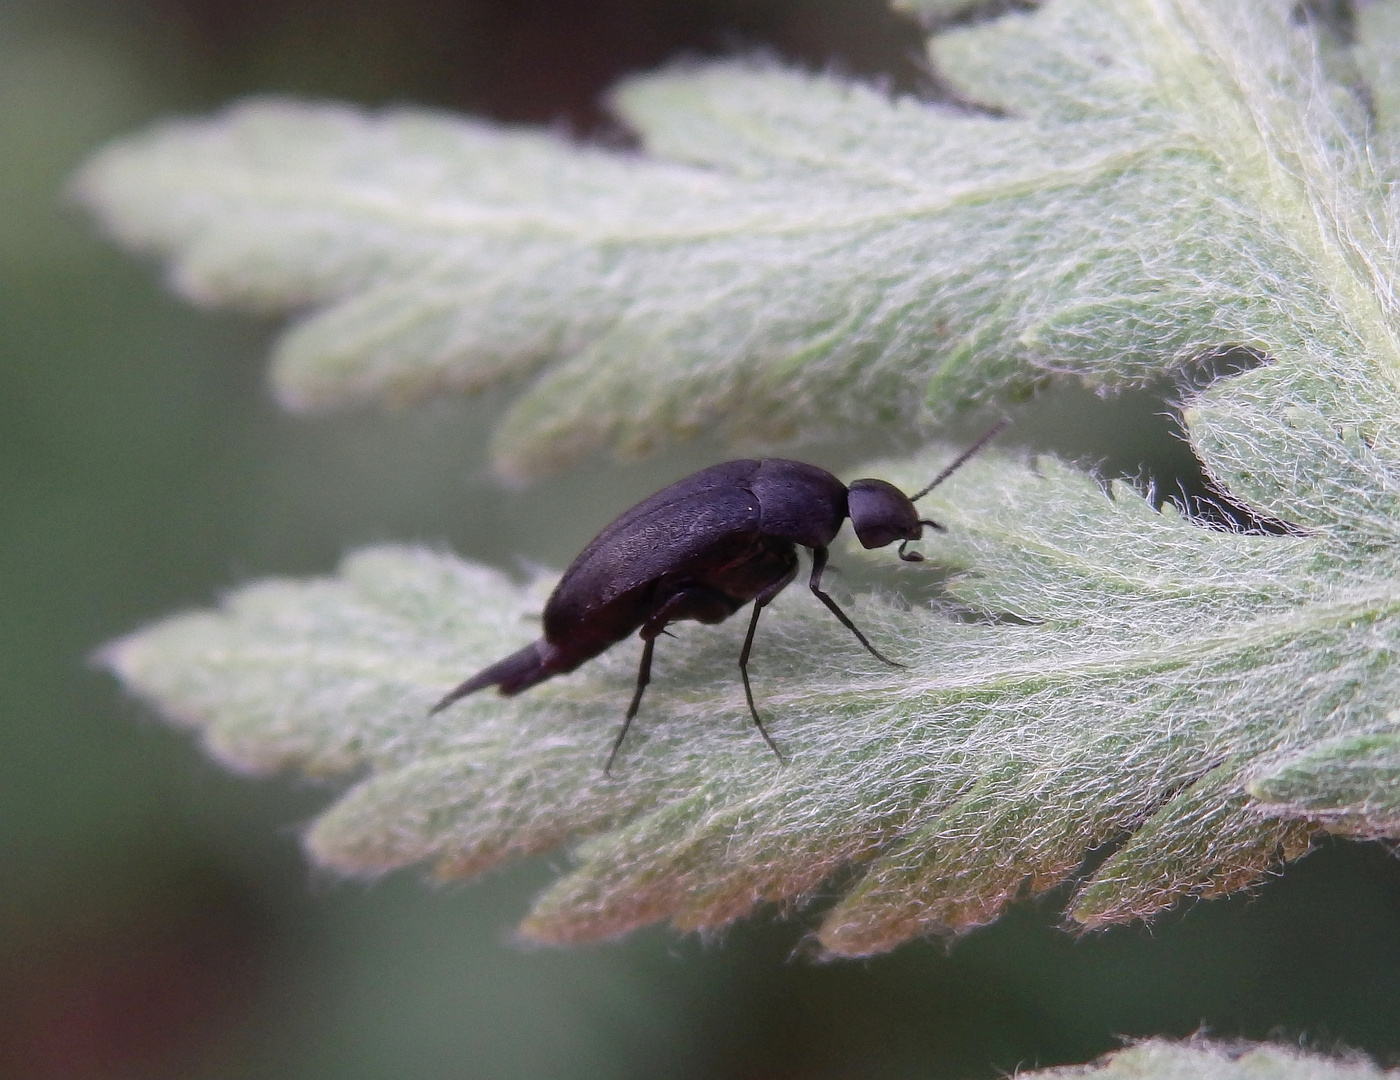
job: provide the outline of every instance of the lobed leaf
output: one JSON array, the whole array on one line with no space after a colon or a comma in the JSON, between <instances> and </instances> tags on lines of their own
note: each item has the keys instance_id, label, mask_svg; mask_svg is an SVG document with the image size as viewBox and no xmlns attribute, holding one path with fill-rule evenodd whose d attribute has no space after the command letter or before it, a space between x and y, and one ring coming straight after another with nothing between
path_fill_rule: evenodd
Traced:
<instances>
[{"instance_id":1,"label":"lobed leaf","mask_svg":"<svg viewBox=\"0 0 1400 1080\"><path fill-rule=\"evenodd\" d=\"M107 657L130 687L201 729L216 754L238 766L365 774L307 837L318 861L361 873L427 860L454 875L590 835L576 869L541 898L524 931L546 941L609 937L661 917L695 930L721 926L765 903L802 903L857 867L861 874L825 918L820 940L833 953L870 954L925 931L961 931L993 919L1015 896L1075 881L1087 850L1130 837L1118 854L1078 884L1070 914L1088 927L1151 915L1185 896L1212 896L1257 882L1275 864L1306 851L1315 823L1262 815L1245 794L1247 778L1307 746L1392 731L1400 674L1393 662L1400 592L1368 544L1321 536L1244 536L1213 532L1047 460L1030 466L990 456L969 465L929 501L951 532L930 550L944 569L966 567L937 606L866 592L851 606L868 634L911 666L887 670L870 659L812 598L790 590L766 614L753 664L761 706L793 763L779 768L752 730L734 667L742 626L682 627L662 651L643 714L610 779L600 766L634 679L635 648L622 645L584 668L511 700L476 695L438 717L426 711L447 686L534 636L546 581L514 585L496 573L420 549L380 549L351 557L336 580L255 585L232 596L221 613L183 616L117 643ZM885 579L914 589L937 564L905 568L880 551ZM931 456L879 470L904 485L934 469ZM983 618L951 619L948 600Z\"/></svg>"},{"instance_id":2,"label":"lobed leaf","mask_svg":"<svg viewBox=\"0 0 1400 1080\"><path fill-rule=\"evenodd\" d=\"M604 446L632 454L712 427L747 443L790 444L882 425L913 432L961 405L1021 392L1059 374L1107 387L1142 381L1230 346L1278 357L1317 348L1349 356L1387 348L1391 299L1356 263L1395 254L1374 226L1385 218L1383 187L1360 143L1368 127L1361 103L1326 80L1311 33L1281 0L1063 0L934 38L931 57L955 90L998 115L898 98L841 79L736 62L681 68L627 82L613 99L618 116L636 132L644 152L631 155L415 109L378 112L274 100L248 102L212 119L166 124L104 150L77 180L79 195L119 241L165 259L175 285L198 301L304 313L278 345L273 380L288 407L312 408L517 381L524 391L496 433L495 464L506 475L534 476ZM1378 14L1369 16L1358 65L1390 87Z\"/></svg>"},{"instance_id":3,"label":"lobed leaf","mask_svg":"<svg viewBox=\"0 0 1400 1080\"><path fill-rule=\"evenodd\" d=\"M1325 823L1329 830L1363 836L1393 836L1400 832L1400 735L1389 733L1354 736L1313 747L1255 777L1248 785L1248 792L1275 813Z\"/></svg>"},{"instance_id":4,"label":"lobed leaf","mask_svg":"<svg viewBox=\"0 0 1400 1080\"><path fill-rule=\"evenodd\" d=\"M600 766L635 677L633 644L511 700L477 695L432 718L427 707L463 676L535 637L548 580L521 583L443 554L389 547L352 556L335 579L250 585L215 612L178 617L115 644L110 667L234 766L356 778L307 837L314 858L355 873L429 861L446 876L574 842L579 864L537 902L524 931L550 942L608 937L657 919L709 930L771 903L789 907L837 892L817 934L830 953L868 955L925 932L959 932L994 919L1018 895L1068 888L1068 918L1087 928L1149 916L1180 900L1245 888L1306 849L1319 829L1396 836L1400 478L1395 211L1367 114L1321 66L1313 32L1279 3L1062 0L938 37L932 48L947 77L1006 117L933 108L824 79L728 65L633 82L617 98L650 154L631 158L435 117L263 104L110 151L87 175L85 190L129 240L165 251L190 291L263 303L290 293L324 306L288 338L281 378L303 402L537 373L502 429L501 458L519 472L609 441L634 448L720 420L758 433L887 421L1066 371L1102 383L1131 380L1233 345L1255 348L1263 362L1195 393L1184 416L1193 445L1220 486L1288 529L1280 536L1219 533L1053 462L977 458L924 504L948 528L921 567L853 550L886 585L845 600L871 638L910 667L878 666L812 598L790 589L765 616L752 667L760 703L792 763L780 769L753 732L734 667L743 626L683 627L662 646L642 717L610 779ZM943 450L871 469L911 491L947 459Z\"/></svg>"}]
</instances>

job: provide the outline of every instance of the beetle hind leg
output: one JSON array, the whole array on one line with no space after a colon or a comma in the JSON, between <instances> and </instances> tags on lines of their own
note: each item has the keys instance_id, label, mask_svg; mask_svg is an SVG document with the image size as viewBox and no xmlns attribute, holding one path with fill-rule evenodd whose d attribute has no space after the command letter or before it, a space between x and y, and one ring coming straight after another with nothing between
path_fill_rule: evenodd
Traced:
<instances>
[{"instance_id":1,"label":"beetle hind leg","mask_svg":"<svg viewBox=\"0 0 1400 1080\"><path fill-rule=\"evenodd\" d=\"M646 637L635 689L621 729L615 739L603 770L605 777L610 775L611 768L634 718L639 710L644 690L650 681L650 674L656 636Z\"/></svg>"},{"instance_id":2,"label":"beetle hind leg","mask_svg":"<svg viewBox=\"0 0 1400 1080\"><path fill-rule=\"evenodd\" d=\"M755 601L755 605L739 660L739 667L747 704L754 723L765 742L782 764L786 765L786 759L766 730L756 708L749 678L747 665L759 618L765 605Z\"/></svg>"},{"instance_id":3,"label":"beetle hind leg","mask_svg":"<svg viewBox=\"0 0 1400 1080\"><path fill-rule=\"evenodd\" d=\"M721 593L703 586L690 586L666 599L656 611L643 625L639 635L645 643L633 696L625 716L623 726L616 737L604 768L604 775L609 777L611 768L634 718L638 713L645 688L649 683L656 636L665 633L671 636L666 629L667 623L689 619L705 623L720 622L734 612L735 604Z\"/></svg>"},{"instance_id":4,"label":"beetle hind leg","mask_svg":"<svg viewBox=\"0 0 1400 1080\"><path fill-rule=\"evenodd\" d=\"M739 668L749 710L754 723L765 742L782 764L786 765L786 759L765 729L755 705L747 667L758 622L762 611L795 577L796 569L795 565L783 577L766 588L754 598L753 612L739 659Z\"/></svg>"}]
</instances>

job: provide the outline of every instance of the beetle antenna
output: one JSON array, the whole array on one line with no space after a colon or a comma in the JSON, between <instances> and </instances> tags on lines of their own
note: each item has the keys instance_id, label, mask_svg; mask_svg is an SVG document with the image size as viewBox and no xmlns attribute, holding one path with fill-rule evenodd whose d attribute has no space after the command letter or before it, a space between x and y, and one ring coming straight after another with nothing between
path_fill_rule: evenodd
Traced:
<instances>
[{"instance_id":1,"label":"beetle antenna","mask_svg":"<svg viewBox=\"0 0 1400 1080\"><path fill-rule=\"evenodd\" d=\"M1004 417L993 425L955 459L930 483L910 498L911 502L917 501L947 479L1010 424L1010 420Z\"/></svg>"}]
</instances>

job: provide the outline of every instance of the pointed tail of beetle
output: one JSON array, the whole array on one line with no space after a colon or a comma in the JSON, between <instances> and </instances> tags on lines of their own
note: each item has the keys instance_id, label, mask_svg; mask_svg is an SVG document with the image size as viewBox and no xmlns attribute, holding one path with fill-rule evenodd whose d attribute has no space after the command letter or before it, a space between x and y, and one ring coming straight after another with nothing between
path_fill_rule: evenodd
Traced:
<instances>
[{"instance_id":1,"label":"pointed tail of beetle","mask_svg":"<svg viewBox=\"0 0 1400 1080\"><path fill-rule=\"evenodd\" d=\"M545 668L544 641L537 641L491 665L454 688L430 709L429 715L433 715L445 709L465 696L490 686L497 686L502 695L511 696L544 680L558 672Z\"/></svg>"},{"instance_id":2,"label":"pointed tail of beetle","mask_svg":"<svg viewBox=\"0 0 1400 1080\"><path fill-rule=\"evenodd\" d=\"M911 503L921 498L947 479L1010 424L1010 420L1005 418L998 421L965 450L923 489L909 497Z\"/></svg>"}]
</instances>

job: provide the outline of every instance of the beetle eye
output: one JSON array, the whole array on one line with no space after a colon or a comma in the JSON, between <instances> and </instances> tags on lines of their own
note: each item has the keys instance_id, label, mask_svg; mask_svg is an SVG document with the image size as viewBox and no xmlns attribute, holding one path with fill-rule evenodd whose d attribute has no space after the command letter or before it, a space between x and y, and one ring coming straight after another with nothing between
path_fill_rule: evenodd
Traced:
<instances>
[{"instance_id":1,"label":"beetle eye","mask_svg":"<svg viewBox=\"0 0 1400 1080\"><path fill-rule=\"evenodd\" d=\"M924 561L924 556L918 552L910 552L906 550L910 541L906 540L900 544L898 551L899 558L903 561L910 562L919 562Z\"/></svg>"}]
</instances>

